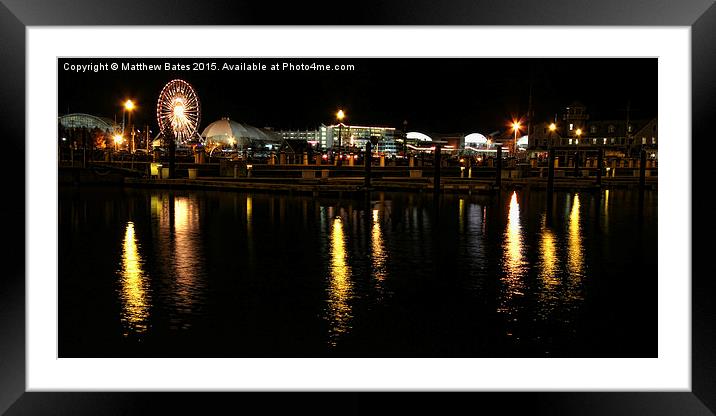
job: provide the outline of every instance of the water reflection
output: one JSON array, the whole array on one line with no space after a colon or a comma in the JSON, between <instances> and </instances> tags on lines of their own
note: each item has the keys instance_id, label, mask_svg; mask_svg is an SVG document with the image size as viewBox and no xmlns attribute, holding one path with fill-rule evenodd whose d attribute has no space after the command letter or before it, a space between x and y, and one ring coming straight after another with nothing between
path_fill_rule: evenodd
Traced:
<instances>
[{"instance_id":1,"label":"water reflection","mask_svg":"<svg viewBox=\"0 0 716 416\"><path fill-rule=\"evenodd\" d=\"M248 259L247 263L251 270L255 270L255 252L254 247L253 224L253 198L250 196L246 196L246 235Z\"/></svg>"},{"instance_id":2,"label":"water reflection","mask_svg":"<svg viewBox=\"0 0 716 416\"><path fill-rule=\"evenodd\" d=\"M71 351L96 348L100 354L113 355L163 353L190 356L293 356L314 356L328 349L339 355L410 354L425 356L485 355L498 356L515 352L518 356L565 355L599 356L599 347L620 348L613 335L630 336L634 322L646 322L644 308L631 307L631 300L651 299L656 290L651 281L637 282L614 278L642 273L656 274L656 232L656 195L644 202L655 207L647 228L634 226L636 195L612 188L600 199L588 192L555 194L551 223L546 220L544 194L525 190L509 191L498 204L492 196L444 196L439 225L435 219L431 195L385 193L378 198L299 197L241 193L131 190L96 197L97 192L73 191L61 200L60 224L65 250L60 252L60 280L65 333L59 342ZM598 216L609 217L610 232L608 236L593 226ZM95 277L104 273L113 277L111 288ZM97 335L98 345L83 342L85 334ZM635 336L621 344L648 343ZM109 306L104 313L95 307L99 301ZM104 233L105 206L110 220ZM85 299L87 293L97 294L98 299ZM595 264L607 260L609 268Z\"/></svg>"},{"instance_id":3,"label":"water reflection","mask_svg":"<svg viewBox=\"0 0 716 416\"><path fill-rule=\"evenodd\" d=\"M543 318L547 318L554 308L557 307L559 297L558 286L560 282L558 275L558 267L557 244L555 234L547 225L547 219L545 214L540 235L540 249L541 257L539 267L539 278L541 285L538 301L540 305L539 315Z\"/></svg>"},{"instance_id":4,"label":"water reflection","mask_svg":"<svg viewBox=\"0 0 716 416\"><path fill-rule=\"evenodd\" d=\"M193 319L202 313L204 293L204 269L200 227L199 226L199 209L196 198L192 196L175 196L171 194L162 196L157 202L156 217L158 221L156 234L157 238L159 255L166 259L162 263L165 290L161 293L169 300L162 305L169 309L170 323L170 329L188 329L192 324Z\"/></svg>"},{"instance_id":5,"label":"water reflection","mask_svg":"<svg viewBox=\"0 0 716 416\"><path fill-rule=\"evenodd\" d=\"M124 330L123 334L125 337L131 334L141 334L146 332L149 313L148 277L143 270L143 260L140 254L135 232L134 223L130 221L126 226L122 254L121 283L121 302L122 306L121 319Z\"/></svg>"},{"instance_id":6,"label":"water reflection","mask_svg":"<svg viewBox=\"0 0 716 416\"><path fill-rule=\"evenodd\" d=\"M607 190L605 190L604 202L604 206L603 210L604 214L603 229L605 233L609 233L609 206L610 192L608 188Z\"/></svg>"},{"instance_id":7,"label":"water reflection","mask_svg":"<svg viewBox=\"0 0 716 416\"><path fill-rule=\"evenodd\" d=\"M516 299L524 295L525 287L523 276L526 270L526 263L524 259L524 249L522 232L522 228L520 220L520 208L517 197L517 193L513 192L511 197L508 214L508 219L504 237L503 274L501 281L503 285L501 296L501 301L498 307L498 311L511 315L513 320L516 320L516 312L517 308Z\"/></svg>"},{"instance_id":8,"label":"water reflection","mask_svg":"<svg viewBox=\"0 0 716 416\"><path fill-rule=\"evenodd\" d=\"M465 228L465 201L462 197L461 199L460 197L458 206L459 206L458 210L459 224L459 231L464 234Z\"/></svg>"},{"instance_id":9,"label":"water reflection","mask_svg":"<svg viewBox=\"0 0 716 416\"><path fill-rule=\"evenodd\" d=\"M582 228L580 221L581 205L579 193L567 198L567 204L571 203L571 207L567 206L569 214L567 218L566 233L562 238L563 244L559 244L559 240L552 229L546 226L544 222L541 231L540 246L541 250L540 275L541 285L538 298L539 308L537 313L542 320L555 318L564 324L571 322L574 318L575 309L579 307L584 297L582 284L584 273L584 254ZM566 254L566 258L562 259Z\"/></svg>"},{"instance_id":10,"label":"water reflection","mask_svg":"<svg viewBox=\"0 0 716 416\"><path fill-rule=\"evenodd\" d=\"M329 332L329 345L335 346L339 337L350 329L350 323L352 316L352 312L349 300L352 294L352 285L350 280L351 274L351 270L347 260L347 254L345 244L345 237L343 220L339 217L335 217L331 225L330 242L330 279L328 293L328 300L329 318L331 325Z\"/></svg>"},{"instance_id":11,"label":"water reflection","mask_svg":"<svg viewBox=\"0 0 716 416\"><path fill-rule=\"evenodd\" d=\"M572 205L570 212L568 224L568 270L572 279L581 277L583 265L583 257L582 240L580 222L580 203L579 194L575 194L573 198Z\"/></svg>"},{"instance_id":12,"label":"water reflection","mask_svg":"<svg viewBox=\"0 0 716 416\"><path fill-rule=\"evenodd\" d=\"M380 285L386 277L386 264L387 256L384 247L382 232L378 209L373 209L372 214L372 220L373 220L371 236L371 252L373 275Z\"/></svg>"}]
</instances>

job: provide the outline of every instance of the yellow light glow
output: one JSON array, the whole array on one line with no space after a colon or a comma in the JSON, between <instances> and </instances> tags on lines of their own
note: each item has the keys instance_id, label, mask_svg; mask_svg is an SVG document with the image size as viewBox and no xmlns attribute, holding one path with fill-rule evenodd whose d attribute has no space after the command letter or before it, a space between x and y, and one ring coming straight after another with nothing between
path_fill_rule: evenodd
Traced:
<instances>
[{"instance_id":1,"label":"yellow light glow","mask_svg":"<svg viewBox=\"0 0 716 416\"><path fill-rule=\"evenodd\" d=\"M545 287L550 288L554 286L558 283L558 279L554 275L555 273L557 262L555 239L554 233L548 228L544 227L541 234L541 246L542 262L540 270L540 277Z\"/></svg>"},{"instance_id":2,"label":"yellow light glow","mask_svg":"<svg viewBox=\"0 0 716 416\"><path fill-rule=\"evenodd\" d=\"M381 226L379 218L379 209L373 209L373 222L371 240L372 254L371 252L373 267L373 273L376 279L381 282L386 278L386 264L387 256L385 252Z\"/></svg>"},{"instance_id":3,"label":"yellow light glow","mask_svg":"<svg viewBox=\"0 0 716 416\"><path fill-rule=\"evenodd\" d=\"M347 252L345 246L345 238L342 221L340 217L336 217L332 224L332 230L330 236L330 253L331 265L330 269L331 277L329 285L329 295L328 302L329 318L331 322L331 327L329 331L329 344L335 346L340 335L348 332L350 328L350 323L352 316L352 312L351 307L348 301L352 293L352 285L350 279L351 273L351 269L347 262Z\"/></svg>"},{"instance_id":4,"label":"yellow light glow","mask_svg":"<svg viewBox=\"0 0 716 416\"><path fill-rule=\"evenodd\" d=\"M605 190L604 205L604 232L608 234L609 228L609 200L610 196L609 193L609 189Z\"/></svg>"},{"instance_id":5,"label":"yellow light glow","mask_svg":"<svg viewBox=\"0 0 716 416\"><path fill-rule=\"evenodd\" d=\"M501 291L501 300L498 306L498 311L511 315L517 313L517 306L515 299L524 295L524 283L522 278L526 268L525 266L523 240L520 216L520 209L516 192L513 192L510 203L508 215L508 220L505 235L505 244L506 250L503 257L504 261L504 277L501 279L504 286Z\"/></svg>"},{"instance_id":6,"label":"yellow light glow","mask_svg":"<svg viewBox=\"0 0 716 416\"><path fill-rule=\"evenodd\" d=\"M174 292L173 300L174 302L175 314L172 318L172 325L179 329L188 329L191 325L187 318L196 312L196 306L204 290L204 283L202 279L204 266L198 253L199 225L199 212L196 199L192 197L174 197L174 224L171 242L174 246L174 280L173 284Z\"/></svg>"},{"instance_id":7,"label":"yellow light glow","mask_svg":"<svg viewBox=\"0 0 716 416\"><path fill-rule=\"evenodd\" d=\"M340 108L336 114L337 119L340 121L342 121L344 119L345 115L344 111L341 109Z\"/></svg>"},{"instance_id":8,"label":"yellow light glow","mask_svg":"<svg viewBox=\"0 0 716 416\"><path fill-rule=\"evenodd\" d=\"M115 144L119 144L123 141L123 137L120 135L118 134L113 136L113 141L114 139Z\"/></svg>"},{"instance_id":9,"label":"yellow light glow","mask_svg":"<svg viewBox=\"0 0 716 416\"><path fill-rule=\"evenodd\" d=\"M568 233L568 269L572 278L576 278L581 277L583 266L583 254L580 221L580 201L579 194L575 194L573 200L569 218Z\"/></svg>"},{"instance_id":10,"label":"yellow light glow","mask_svg":"<svg viewBox=\"0 0 716 416\"><path fill-rule=\"evenodd\" d=\"M522 242L520 218L520 210L516 192L513 192L510 203L507 228L507 259L508 271L510 274L517 275L520 271L520 265L522 261Z\"/></svg>"},{"instance_id":11,"label":"yellow light glow","mask_svg":"<svg viewBox=\"0 0 716 416\"><path fill-rule=\"evenodd\" d=\"M146 332L149 312L148 278L143 270L143 261L140 255L133 222L128 222L125 229L125 236L123 244L121 278L121 296L122 306L121 317L124 327L123 335L128 336L133 333L138 334Z\"/></svg>"},{"instance_id":12,"label":"yellow light glow","mask_svg":"<svg viewBox=\"0 0 716 416\"><path fill-rule=\"evenodd\" d=\"M575 133L577 136L581 136L582 132L582 130L580 129L576 129Z\"/></svg>"},{"instance_id":13,"label":"yellow light glow","mask_svg":"<svg viewBox=\"0 0 716 416\"><path fill-rule=\"evenodd\" d=\"M551 131L555 131L557 127L555 123L551 123L549 126L549 130Z\"/></svg>"},{"instance_id":14,"label":"yellow light glow","mask_svg":"<svg viewBox=\"0 0 716 416\"><path fill-rule=\"evenodd\" d=\"M512 124L512 127L514 131L516 131L520 129L521 127L520 123L518 121L514 121Z\"/></svg>"},{"instance_id":15,"label":"yellow light glow","mask_svg":"<svg viewBox=\"0 0 716 416\"><path fill-rule=\"evenodd\" d=\"M130 100L129 99L125 101L124 106L126 110L130 111L134 109L135 108L135 104Z\"/></svg>"},{"instance_id":16,"label":"yellow light glow","mask_svg":"<svg viewBox=\"0 0 716 416\"><path fill-rule=\"evenodd\" d=\"M182 104L177 104L174 108L173 110L175 118L176 117L184 117L185 109L184 105Z\"/></svg>"}]
</instances>

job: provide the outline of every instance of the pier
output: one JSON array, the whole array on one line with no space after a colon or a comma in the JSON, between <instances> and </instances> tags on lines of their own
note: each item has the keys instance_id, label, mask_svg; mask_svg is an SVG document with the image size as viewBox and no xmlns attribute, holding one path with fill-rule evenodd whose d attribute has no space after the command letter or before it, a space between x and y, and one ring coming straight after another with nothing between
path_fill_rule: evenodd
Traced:
<instances>
[{"instance_id":1,"label":"pier","mask_svg":"<svg viewBox=\"0 0 716 416\"><path fill-rule=\"evenodd\" d=\"M656 189L658 170L645 164L643 168L638 166L620 168L616 171L585 166L577 171L574 167L537 166L533 167L518 166L506 167L499 163L494 167L471 167L469 178L459 166L436 167L432 166L381 166L375 163L360 166L307 165L301 164L267 165L242 162L202 163L176 163L174 177L167 177L168 169L162 170L161 164L138 161L123 161L105 162L88 162L84 168L77 164L60 163L58 183L66 185L106 185L136 187L196 189L219 189L249 191L317 194L362 192L366 190L479 194L511 189L558 190L597 190L603 188Z\"/></svg>"}]
</instances>

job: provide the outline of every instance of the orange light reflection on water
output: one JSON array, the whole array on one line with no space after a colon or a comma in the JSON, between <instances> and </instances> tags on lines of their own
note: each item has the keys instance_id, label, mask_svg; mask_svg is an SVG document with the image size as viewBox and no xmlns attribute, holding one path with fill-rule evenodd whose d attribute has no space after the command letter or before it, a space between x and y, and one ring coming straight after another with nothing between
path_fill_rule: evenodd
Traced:
<instances>
[{"instance_id":1,"label":"orange light reflection on water","mask_svg":"<svg viewBox=\"0 0 716 416\"><path fill-rule=\"evenodd\" d=\"M352 310L348 301L352 294L351 271L347 261L347 254L345 244L344 224L340 217L335 217L332 223L330 237L330 279L328 293L328 300L329 318L331 325L329 332L329 344L335 346L339 337L350 330L350 322L352 318Z\"/></svg>"},{"instance_id":2,"label":"orange light reflection on water","mask_svg":"<svg viewBox=\"0 0 716 416\"><path fill-rule=\"evenodd\" d=\"M149 315L148 277L143 270L143 260L140 254L135 233L134 223L130 221L126 226L122 253L121 284L121 300L122 308L121 317L124 327L123 335L128 337L131 333L140 334L147 332L147 323Z\"/></svg>"}]
</instances>

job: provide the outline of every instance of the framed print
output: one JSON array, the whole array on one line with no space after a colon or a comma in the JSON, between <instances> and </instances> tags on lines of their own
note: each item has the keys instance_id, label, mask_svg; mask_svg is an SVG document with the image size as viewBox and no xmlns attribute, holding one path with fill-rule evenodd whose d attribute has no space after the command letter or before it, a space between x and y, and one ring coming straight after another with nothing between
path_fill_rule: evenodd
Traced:
<instances>
[{"instance_id":1,"label":"framed print","mask_svg":"<svg viewBox=\"0 0 716 416\"><path fill-rule=\"evenodd\" d=\"M239 400L275 411L319 404L351 412L374 409L383 392L400 392L392 410L425 409L456 411L476 401L516 414L712 414L716 407L710 278L693 270L692 258L704 258L713 244L691 243L692 220L710 217L692 198L692 166L692 137L707 137L708 115L713 103L713 33L716 11L708 1L675 6L652 2L607 3L601 6L560 3L489 6L457 3L437 14L427 3L373 5L373 9L298 10L222 2L137 5L27 3L2 3L2 110L5 122L8 199L3 208L10 234L2 290L1 409L9 413L143 413L151 406L188 413L205 412L206 402ZM275 400L276 393L332 392L325 399L306 393ZM305 26L250 26L294 22L301 15ZM416 395L434 391L470 394ZM336 16L350 27L333 27Z\"/></svg>"}]
</instances>

